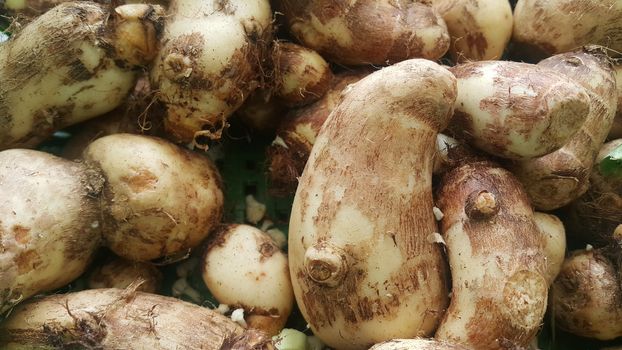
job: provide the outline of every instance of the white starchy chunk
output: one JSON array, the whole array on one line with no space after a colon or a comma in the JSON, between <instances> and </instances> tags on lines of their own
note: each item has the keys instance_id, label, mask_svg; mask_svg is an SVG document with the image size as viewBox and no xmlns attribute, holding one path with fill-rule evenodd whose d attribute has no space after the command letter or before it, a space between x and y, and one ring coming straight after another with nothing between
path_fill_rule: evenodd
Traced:
<instances>
[{"instance_id":1,"label":"white starchy chunk","mask_svg":"<svg viewBox=\"0 0 622 350\"><path fill-rule=\"evenodd\" d=\"M246 195L246 217L247 221L251 223L256 224L265 216L266 210L266 205L256 200L253 195Z\"/></svg>"},{"instance_id":2,"label":"white starchy chunk","mask_svg":"<svg viewBox=\"0 0 622 350\"><path fill-rule=\"evenodd\" d=\"M444 215L442 211L437 207L433 207L433 213L437 221L441 221L443 219Z\"/></svg>"},{"instance_id":3,"label":"white starchy chunk","mask_svg":"<svg viewBox=\"0 0 622 350\"><path fill-rule=\"evenodd\" d=\"M246 322L244 319L244 309L240 308L235 310L234 310L231 315L231 320L246 328L247 326Z\"/></svg>"}]
</instances>

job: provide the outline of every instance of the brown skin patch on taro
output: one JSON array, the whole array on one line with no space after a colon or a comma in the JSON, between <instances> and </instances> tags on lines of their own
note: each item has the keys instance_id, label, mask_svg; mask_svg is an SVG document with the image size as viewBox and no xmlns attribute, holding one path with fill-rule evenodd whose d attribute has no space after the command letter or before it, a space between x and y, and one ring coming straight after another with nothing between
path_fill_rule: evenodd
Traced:
<instances>
[{"instance_id":1,"label":"brown skin patch on taro","mask_svg":"<svg viewBox=\"0 0 622 350\"><path fill-rule=\"evenodd\" d=\"M19 274L23 274L36 269L36 268L42 264L41 256L34 250L28 250L23 252L16 256L14 261L17 266Z\"/></svg>"},{"instance_id":2,"label":"brown skin patch on taro","mask_svg":"<svg viewBox=\"0 0 622 350\"><path fill-rule=\"evenodd\" d=\"M459 26L462 26L466 32L458 37L450 31L453 49L456 53L452 53L454 60L461 62L468 61L470 57L472 59L484 56L488 47L487 41L485 37L482 33L482 29L478 25L472 11L469 6L463 6L462 8ZM458 50L457 45L465 41L467 48L466 57L464 52ZM477 10L478 6L477 3L470 2Z\"/></svg>"},{"instance_id":3,"label":"brown skin patch on taro","mask_svg":"<svg viewBox=\"0 0 622 350\"><path fill-rule=\"evenodd\" d=\"M14 235L14 237L17 242L21 244L27 244L30 240L30 228L25 227L20 225L16 225L12 228Z\"/></svg>"},{"instance_id":4,"label":"brown skin patch on taro","mask_svg":"<svg viewBox=\"0 0 622 350\"><path fill-rule=\"evenodd\" d=\"M483 57L486 52L488 48L488 44L486 39L480 31L476 33L471 33L467 34L466 38L467 44L470 48L476 52L479 57Z\"/></svg>"},{"instance_id":5,"label":"brown skin patch on taro","mask_svg":"<svg viewBox=\"0 0 622 350\"><path fill-rule=\"evenodd\" d=\"M460 111L456 109L452 118L452 120L449 126L449 132L456 137L464 140L468 143L474 142L473 118L470 114Z\"/></svg>"},{"instance_id":6,"label":"brown skin patch on taro","mask_svg":"<svg viewBox=\"0 0 622 350\"><path fill-rule=\"evenodd\" d=\"M231 16L235 15L235 13L236 7L228 0L217 0L214 5L216 13L217 12L221 12L227 16Z\"/></svg>"},{"instance_id":7,"label":"brown skin patch on taro","mask_svg":"<svg viewBox=\"0 0 622 350\"><path fill-rule=\"evenodd\" d=\"M216 248L220 248L224 247L228 237L231 233L238 225L236 224L218 224L212 231L209 235L206 241L203 251L201 260L206 263L201 265L201 274L205 274L205 270L207 266L207 255L212 249Z\"/></svg>"},{"instance_id":8,"label":"brown skin patch on taro","mask_svg":"<svg viewBox=\"0 0 622 350\"><path fill-rule=\"evenodd\" d=\"M238 335L232 335L225 337L220 346L219 350L264 350L273 349L273 344L270 338L261 331L253 329L249 329Z\"/></svg>"},{"instance_id":9,"label":"brown skin patch on taro","mask_svg":"<svg viewBox=\"0 0 622 350\"><path fill-rule=\"evenodd\" d=\"M134 174L121 177L121 181L125 182L128 186L133 192L138 193L150 190L155 189L158 182L158 177L147 169L135 169Z\"/></svg>"},{"instance_id":10,"label":"brown skin patch on taro","mask_svg":"<svg viewBox=\"0 0 622 350\"><path fill-rule=\"evenodd\" d=\"M468 323L466 327L468 335L468 343L482 350L491 350L504 349L511 350L522 349L527 346L538 330L537 327L528 331L510 326L510 323L500 316L502 314L496 301L482 298L476 302L475 310L476 314Z\"/></svg>"},{"instance_id":11,"label":"brown skin patch on taro","mask_svg":"<svg viewBox=\"0 0 622 350\"><path fill-rule=\"evenodd\" d=\"M281 94L280 87L277 85L277 93L286 105L290 107L303 106L321 98L331 86L333 75L328 66L323 74L313 66L307 65L303 57L299 52L305 49L297 45L286 43L280 43L274 50L273 56L276 61L276 65L274 69L277 84L282 84L282 77L288 74L295 73L295 67L304 66L303 77L314 77L319 79L297 91L293 91L288 94Z\"/></svg>"},{"instance_id":12,"label":"brown skin patch on taro","mask_svg":"<svg viewBox=\"0 0 622 350\"><path fill-rule=\"evenodd\" d=\"M446 52L450 45L450 37L446 34L441 35L434 40L435 44L433 48L427 47L423 39L417 35L420 29L426 28L439 28L442 20L430 7L414 2L404 9L400 15L403 19L402 28L413 28L410 30L404 31L397 37L393 39L393 44L387 54L389 62L397 62L407 58L422 57L432 59L440 57ZM373 2L368 3L373 5Z\"/></svg>"},{"instance_id":13,"label":"brown skin patch on taro","mask_svg":"<svg viewBox=\"0 0 622 350\"><path fill-rule=\"evenodd\" d=\"M8 91L4 89L0 86L0 139L4 139L8 137L13 126L13 116L11 115L9 105L7 99L7 95Z\"/></svg>"},{"instance_id":14,"label":"brown skin patch on taro","mask_svg":"<svg viewBox=\"0 0 622 350\"><path fill-rule=\"evenodd\" d=\"M451 67L447 69L454 74L458 79L463 79L481 76L485 73L475 64L462 64Z\"/></svg>"},{"instance_id":15,"label":"brown skin patch on taro","mask_svg":"<svg viewBox=\"0 0 622 350\"><path fill-rule=\"evenodd\" d=\"M519 182L507 171L498 172L493 170L498 168L487 162L481 162L464 165L451 171L445 175L439 188L438 201L439 207L445 214L446 219L442 220L442 229L445 233L464 212L469 197L474 193L489 192L495 196L498 206L498 212L486 220L469 220L464 222L464 229L467 236L471 238L471 247L474 255L480 255L484 256L498 251L503 243L496 239L483 239L484 232L489 235L496 234L490 230L494 229L510 237L503 242L511 241L514 247L537 247L541 245L535 226L531 218L516 214L517 208L523 210L529 206L529 201Z\"/></svg>"}]
</instances>

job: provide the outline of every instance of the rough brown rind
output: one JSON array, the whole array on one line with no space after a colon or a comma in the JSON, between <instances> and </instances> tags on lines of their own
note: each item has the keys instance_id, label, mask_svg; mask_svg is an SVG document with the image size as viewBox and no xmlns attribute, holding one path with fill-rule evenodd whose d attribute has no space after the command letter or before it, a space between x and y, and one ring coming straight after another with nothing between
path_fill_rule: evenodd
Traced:
<instances>
[{"instance_id":1,"label":"rough brown rind","mask_svg":"<svg viewBox=\"0 0 622 350\"><path fill-rule=\"evenodd\" d=\"M615 77L612 70L611 62L606 53L596 48L584 48L578 51L557 55L540 62L538 66L547 67L567 76L582 85L590 97L589 113L580 129L558 150L543 156L514 163L509 168L516 175L524 186L535 208L541 210L554 210L569 204L587 191L589 186L589 179L595 159L610 130L615 114L617 102Z\"/></svg>"},{"instance_id":2,"label":"rough brown rind","mask_svg":"<svg viewBox=\"0 0 622 350\"><path fill-rule=\"evenodd\" d=\"M0 315L15 304L36 294L62 287L78 277L85 271L101 241L101 220L99 214L99 200L104 178L95 171L82 164L71 162L40 151L15 149L0 152L0 229Z\"/></svg>"},{"instance_id":3,"label":"rough brown rind","mask_svg":"<svg viewBox=\"0 0 622 350\"><path fill-rule=\"evenodd\" d=\"M438 189L437 205L444 214L441 224L441 231L445 241L452 278L452 301L436 333L436 338L478 349L512 349L525 346L535 337L543 319L546 308L548 286L544 240L534 221L532 208L520 184L511 173L491 163L479 162L460 166L445 175Z\"/></svg>"},{"instance_id":4,"label":"rough brown rind","mask_svg":"<svg viewBox=\"0 0 622 350\"><path fill-rule=\"evenodd\" d=\"M304 45L317 51L332 62L348 65L362 65L373 64L380 65L391 64L408 59L418 57L434 60L443 56L449 47L449 36L445 23L438 13L429 6L419 1L407 1L369 0L350 2L322 0L281 0L277 2L286 19L291 33Z\"/></svg>"},{"instance_id":5,"label":"rough brown rind","mask_svg":"<svg viewBox=\"0 0 622 350\"><path fill-rule=\"evenodd\" d=\"M329 346L342 349L363 349L381 341L397 338L431 335L446 305L445 263L442 258L440 248L426 238L438 229L432 211L432 164L437 131L446 126L452 113L456 92L455 79L450 72L433 62L414 58L377 71L362 79L345 92L343 100L332 112L319 133L308 162L302 175L293 206L289 229L289 244L290 272L298 305L314 333Z\"/></svg>"},{"instance_id":6,"label":"rough brown rind","mask_svg":"<svg viewBox=\"0 0 622 350\"><path fill-rule=\"evenodd\" d=\"M6 1L0 2L0 3L10 14L19 18L20 26L31 20L62 3L77 1L85 1L83 0L21 0L22 6L17 6L10 8L6 5ZM164 6L168 5L168 0L150 0L146 1L126 0L128 1L117 0L116 3L138 3L136 2L154 4ZM108 0L89 0L94 2L109 5L116 1Z\"/></svg>"},{"instance_id":7,"label":"rough brown rind","mask_svg":"<svg viewBox=\"0 0 622 350\"><path fill-rule=\"evenodd\" d=\"M7 320L0 325L0 346L7 350L30 348L44 349L73 348L100 349L143 349L166 350L186 349L219 350L263 350L274 349L269 337L258 331L252 330L245 330L226 317L209 309L172 298L129 290L111 289L99 289L46 297L17 307Z\"/></svg>"}]
</instances>

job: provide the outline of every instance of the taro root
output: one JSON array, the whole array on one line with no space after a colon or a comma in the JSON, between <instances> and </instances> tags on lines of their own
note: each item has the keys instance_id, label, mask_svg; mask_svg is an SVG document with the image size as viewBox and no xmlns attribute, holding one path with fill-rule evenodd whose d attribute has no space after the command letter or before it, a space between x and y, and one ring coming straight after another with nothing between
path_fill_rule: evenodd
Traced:
<instances>
[{"instance_id":1,"label":"taro root","mask_svg":"<svg viewBox=\"0 0 622 350\"><path fill-rule=\"evenodd\" d=\"M351 2L337 2L330 0L277 0L277 9L284 14L290 33L305 46L317 51L329 61L346 65L366 65L371 64L380 65L391 64L407 59L420 57L434 60L443 56L449 48L449 36L445 22L431 6L420 1L396 0L367 0Z\"/></svg>"},{"instance_id":2,"label":"taro root","mask_svg":"<svg viewBox=\"0 0 622 350\"><path fill-rule=\"evenodd\" d=\"M345 91L343 99L331 113L317 137L294 199L289 229L289 264L297 303L314 334L331 347L342 349L366 349L379 342L392 339L432 335L447 304L446 266L439 246L427 240L438 229L433 213L432 172L437 132L446 127L452 114L456 90L456 80L448 70L431 61L413 58L370 74Z\"/></svg>"},{"instance_id":3,"label":"taro root","mask_svg":"<svg viewBox=\"0 0 622 350\"><path fill-rule=\"evenodd\" d=\"M223 198L221 178L215 166L207 157L184 149L164 140L148 136L125 134L115 134L97 139L84 150L83 159L101 170L106 179L103 192L101 225L106 246L119 256L134 261L145 261L184 253L198 245L221 220L223 211Z\"/></svg>"},{"instance_id":4,"label":"taro root","mask_svg":"<svg viewBox=\"0 0 622 350\"><path fill-rule=\"evenodd\" d=\"M78 1L87 1L85 0L4 0L0 5L0 7L4 7L10 14L19 18L20 25L25 21L29 21L63 3ZM112 3L130 4L139 3L147 3L157 5L166 6L169 0L119 0L115 1L109 0L90 0L97 3L109 5Z\"/></svg>"},{"instance_id":5,"label":"taro root","mask_svg":"<svg viewBox=\"0 0 622 350\"><path fill-rule=\"evenodd\" d=\"M270 350L274 348L269 337L257 330L245 330L230 319L210 309L168 297L122 289L98 289L66 294L49 296L21 305L14 309L9 318L0 324L0 347L7 350L28 349L67 349L71 348L104 349L145 349L166 350L189 349L217 350L224 349L255 350Z\"/></svg>"},{"instance_id":6,"label":"taro root","mask_svg":"<svg viewBox=\"0 0 622 350\"><path fill-rule=\"evenodd\" d=\"M566 248L566 232L562 221L557 216L550 214L538 212L534 212L534 220L542 236L544 243L544 253L546 256L546 278L550 286L560 271L565 258Z\"/></svg>"},{"instance_id":7,"label":"taro root","mask_svg":"<svg viewBox=\"0 0 622 350\"><path fill-rule=\"evenodd\" d=\"M268 45L272 40L272 12L268 0L230 0L225 2L216 0L170 0L169 15L165 21L166 30L163 35L162 44L151 70L151 83L159 91L158 98L166 107L164 126L168 136L175 141L206 147L199 138L220 139L228 119L254 90L262 84L264 60L268 58Z\"/></svg>"},{"instance_id":8,"label":"taro root","mask_svg":"<svg viewBox=\"0 0 622 350\"><path fill-rule=\"evenodd\" d=\"M538 66L550 68L572 79L584 87L590 98L589 114L577 132L572 135L560 149L540 157L515 162L510 168L523 184L535 208L542 210L553 210L565 206L588 191L590 174L596 157L609 132L615 115L617 100L615 81L610 61L606 54L598 49L585 48L578 51L557 55L540 62Z\"/></svg>"},{"instance_id":9,"label":"taro root","mask_svg":"<svg viewBox=\"0 0 622 350\"><path fill-rule=\"evenodd\" d=\"M245 321L249 328L259 329L270 335L277 335L283 328L293 307L294 297L290 280L287 257L277 246L268 234L252 226L232 224L219 227L215 232L211 234L203 257L202 276L207 287L217 300L233 309L244 308Z\"/></svg>"},{"instance_id":10,"label":"taro root","mask_svg":"<svg viewBox=\"0 0 622 350\"><path fill-rule=\"evenodd\" d=\"M525 159L547 154L563 146L568 140L582 125L588 114L590 106L590 97L583 87L575 81L548 68L530 64L505 61L478 61L459 65L451 68L458 80L458 96L456 102L456 111L450 127L455 135L465 139L474 146L488 153L499 157L513 159Z\"/></svg>"},{"instance_id":11,"label":"taro root","mask_svg":"<svg viewBox=\"0 0 622 350\"><path fill-rule=\"evenodd\" d=\"M518 0L514 12L513 42L526 47L526 52L533 56L539 51L539 55L543 58L548 56L573 50L584 45L593 44L607 47L616 52L622 52L622 2L618 0Z\"/></svg>"},{"instance_id":12,"label":"taro root","mask_svg":"<svg viewBox=\"0 0 622 350\"><path fill-rule=\"evenodd\" d=\"M446 173L439 186L437 205L444 215L441 221L441 231L446 247L452 277L452 293L450 305L435 335L437 339L460 344L479 350L518 348L527 346L536 335L543 320L546 308L549 283L547 265L546 240L536 224L532 207L519 181L508 171L492 163L486 162L475 162L462 165Z\"/></svg>"},{"instance_id":13,"label":"taro root","mask_svg":"<svg viewBox=\"0 0 622 350\"><path fill-rule=\"evenodd\" d=\"M296 44L282 42L284 43L276 43L273 56L275 68L275 96L279 98L285 105L291 107L307 105L320 99L327 91L330 88L333 75L327 62L316 52L312 50Z\"/></svg>"},{"instance_id":14,"label":"taro root","mask_svg":"<svg viewBox=\"0 0 622 350\"><path fill-rule=\"evenodd\" d=\"M451 44L449 52L454 62L493 60L500 59L512 35L513 21L512 9L508 0L431 0L433 8L439 12L446 23L451 39Z\"/></svg>"},{"instance_id":15,"label":"taro root","mask_svg":"<svg viewBox=\"0 0 622 350\"><path fill-rule=\"evenodd\" d=\"M161 272L152 264L141 262L134 262L115 257L103 263L90 272L88 279L88 287L92 289L111 288L124 289L134 285L136 286L135 290L148 293L157 293L160 288L163 277Z\"/></svg>"},{"instance_id":16,"label":"taro root","mask_svg":"<svg viewBox=\"0 0 622 350\"><path fill-rule=\"evenodd\" d=\"M0 47L0 139L0 149L36 146L57 130L100 115L112 110L121 104L129 94L138 76L136 67L149 63L156 55L158 37L161 31L163 11L162 7L149 5L124 5L109 11L107 7L89 2L73 2L60 5L27 25Z\"/></svg>"},{"instance_id":17,"label":"taro root","mask_svg":"<svg viewBox=\"0 0 622 350\"><path fill-rule=\"evenodd\" d=\"M31 150L16 149L0 151L0 315L16 304L36 294L60 288L80 276L87 268L101 242L101 221L99 205L104 179L97 171L82 164L73 162L42 152Z\"/></svg>"},{"instance_id":18,"label":"taro root","mask_svg":"<svg viewBox=\"0 0 622 350\"><path fill-rule=\"evenodd\" d=\"M611 249L597 249L573 251L565 261L561 271L552 287L552 308L555 318L555 325L561 329L580 336L605 340L610 340L622 336L622 293L620 281L620 254L619 247Z\"/></svg>"},{"instance_id":19,"label":"taro root","mask_svg":"<svg viewBox=\"0 0 622 350\"><path fill-rule=\"evenodd\" d=\"M370 348L370 350L466 350L468 349L460 345L452 344L435 340L419 338L420 339L397 339L377 344Z\"/></svg>"}]
</instances>

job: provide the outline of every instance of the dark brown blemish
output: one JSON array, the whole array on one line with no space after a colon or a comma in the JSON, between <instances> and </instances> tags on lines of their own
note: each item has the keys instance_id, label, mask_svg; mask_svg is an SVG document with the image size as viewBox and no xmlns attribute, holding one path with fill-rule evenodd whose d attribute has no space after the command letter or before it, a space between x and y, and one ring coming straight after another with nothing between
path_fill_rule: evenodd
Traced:
<instances>
[{"instance_id":1,"label":"dark brown blemish","mask_svg":"<svg viewBox=\"0 0 622 350\"><path fill-rule=\"evenodd\" d=\"M72 85L73 83L78 82L85 81L91 79L94 75L79 59L75 59L77 60L71 61L68 65L68 78L64 80L64 84L68 85Z\"/></svg>"},{"instance_id":2,"label":"dark brown blemish","mask_svg":"<svg viewBox=\"0 0 622 350\"><path fill-rule=\"evenodd\" d=\"M481 32L477 32L475 33L471 33L467 34L466 38L467 44L471 49L475 49L476 53L477 53L478 57L484 57L488 46L487 40Z\"/></svg>"},{"instance_id":3,"label":"dark brown blemish","mask_svg":"<svg viewBox=\"0 0 622 350\"><path fill-rule=\"evenodd\" d=\"M259 250L260 255L261 253L260 261L264 261L265 259L269 258L279 251L279 249L274 243L270 242L265 242L260 245Z\"/></svg>"}]
</instances>

